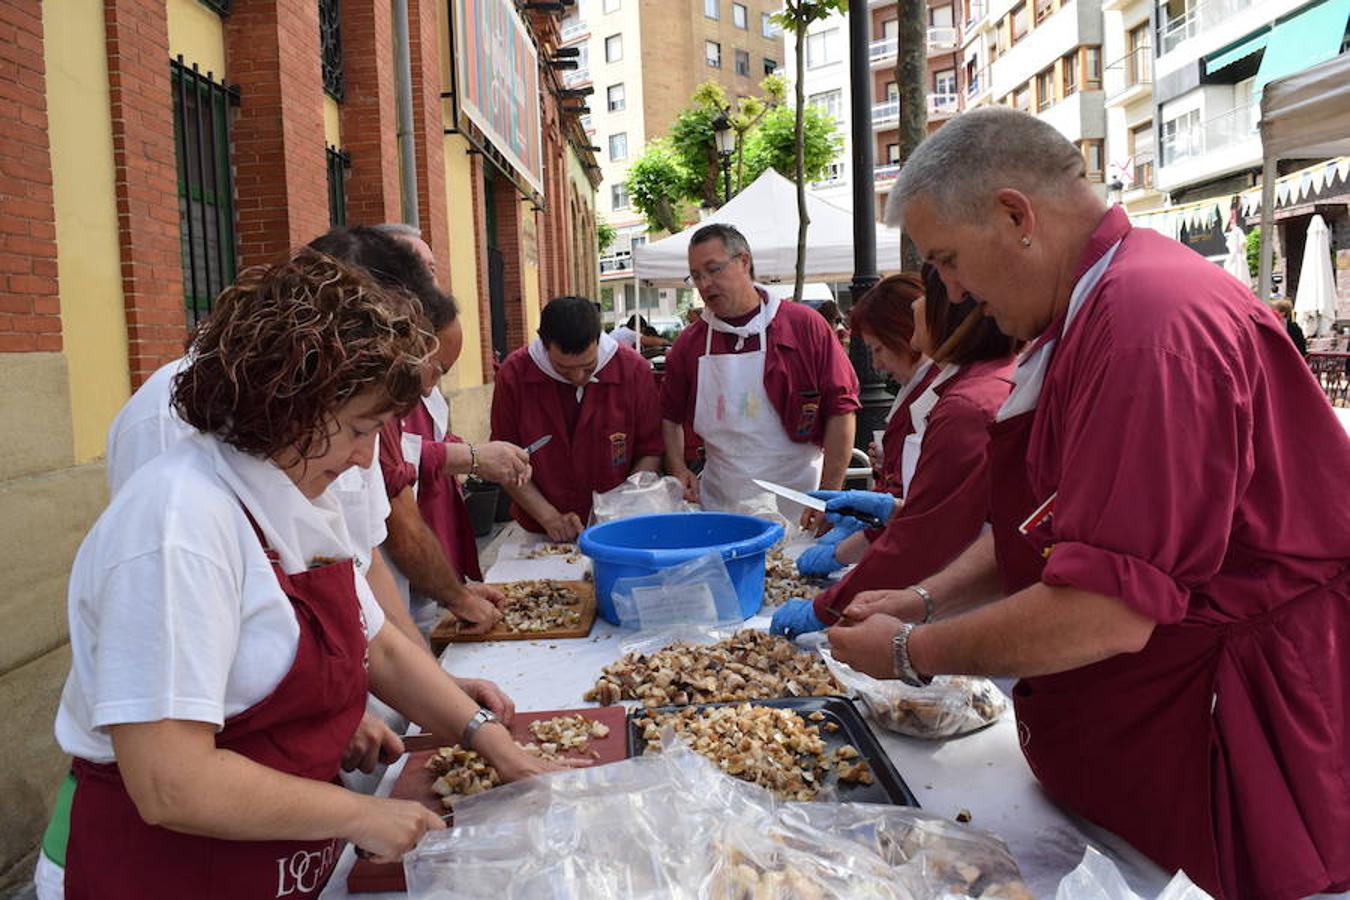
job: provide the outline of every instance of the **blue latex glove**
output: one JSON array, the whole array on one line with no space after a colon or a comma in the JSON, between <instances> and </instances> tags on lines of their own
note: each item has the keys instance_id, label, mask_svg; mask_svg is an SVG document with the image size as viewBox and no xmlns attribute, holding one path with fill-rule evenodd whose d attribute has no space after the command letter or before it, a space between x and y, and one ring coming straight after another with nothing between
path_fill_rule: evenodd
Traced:
<instances>
[{"instance_id":1,"label":"blue latex glove","mask_svg":"<svg viewBox=\"0 0 1350 900\"><path fill-rule=\"evenodd\" d=\"M887 492L858 490L836 491L819 490L810 492L811 496L827 501L826 514L827 519L833 522L840 522L846 515L845 511L851 510L872 515L884 523L890 519L895 502L895 497Z\"/></svg>"},{"instance_id":2,"label":"blue latex glove","mask_svg":"<svg viewBox=\"0 0 1350 900\"><path fill-rule=\"evenodd\" d=\"M808 548L797 558L796 563L797 569L800 574L806 576L823 576L844 567L835 557L836 542L826 543L824 537L819 542Z\"/></svg>"},{"instance_id":3,"label":"blue latex glove","mask_svg":"<svg viewBox=\"0 0 1350 900\"><path fill-rule=\"evenodd\" d=\"M815 616L812 601L803 599L791 599L785 603L774 613L770 626L770 634L794 638L801 634L823 630L828 627Z\"/></svg>"}]
</instances>

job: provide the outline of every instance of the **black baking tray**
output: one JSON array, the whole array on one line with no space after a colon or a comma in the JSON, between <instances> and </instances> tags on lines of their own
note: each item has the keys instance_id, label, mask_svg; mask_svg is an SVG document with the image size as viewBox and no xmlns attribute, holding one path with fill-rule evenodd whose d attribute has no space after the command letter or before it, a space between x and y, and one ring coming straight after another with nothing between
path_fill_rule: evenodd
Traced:
<instances>
[{"instance_id":1,"label":"black baking tray","mask_svg":"<svg viewBox=\"0 0 1350 900\"><path fill-rule=\"evenodd\" d=\"M827 721L833 721L840 726L839 731L829 732L822 728L821 732L829 752L845 744L852 744L869 764L875 779L872 785L844 783L835 784L838 802L882 803L918 808L920 804L880 745L872 731L850 699L840 696L825 696L742 701L691 705L697 709L742 705L751 705L790 709L804 716L819 711L824 713ZM667 706L648 709L638 708L629 711L627 721L629 757L636 757L644 752L646 744L636 720L647 715L677 712L686 707Z\"/></svg>"}]
</instances>

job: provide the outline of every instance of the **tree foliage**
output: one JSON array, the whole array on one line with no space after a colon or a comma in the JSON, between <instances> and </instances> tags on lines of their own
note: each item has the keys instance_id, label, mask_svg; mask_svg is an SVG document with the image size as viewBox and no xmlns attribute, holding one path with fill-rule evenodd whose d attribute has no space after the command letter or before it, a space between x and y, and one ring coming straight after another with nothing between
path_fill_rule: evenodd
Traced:
<instances>
[{"instance_id":1,"label":"tree foliage","mask_svg":"<svg viewBox=\"0 0 1350 900\"><path fill-rule=\"evenodd\" d=\"M602 253L612 245L617 236L617 229L611 224L603 218L597 219L596 231L597 247L598 251Z\"/></svg>"},{"instance_id":2,"label":"tree foliage","mask_svg":"<svg viewBox=\"0 0 1350 900\"><path fill-rule=\"evenodd\" d=\"M745 183L751 183L771 167L790 179L794 177L796 142L795 110L781 106L768 111L749 140L745 152ZM808 183L823 180L831 163L837 159L843 147L843 137L838 132L835 119L815 106L807 106L803 112L804 181Z\"/></svg>"}]
</instances>

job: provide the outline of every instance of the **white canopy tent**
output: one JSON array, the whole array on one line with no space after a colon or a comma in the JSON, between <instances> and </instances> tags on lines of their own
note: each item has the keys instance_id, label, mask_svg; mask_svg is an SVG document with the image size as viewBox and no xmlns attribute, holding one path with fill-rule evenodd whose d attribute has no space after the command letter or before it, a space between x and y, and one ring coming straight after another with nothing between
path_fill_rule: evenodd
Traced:
<instances>
[{"instance_id":1,"label":"white canopy tent","mask_svg":"<svg viewBox=\"0 0 1350 900\"><path fill-rule=\"evenodd\" d=\"M757 281L764 283L792 282L795 277L798 220L795 185L771 168L705 220L665 239L634 249L634 274L644 285L662 287L682 286L688 271L687 251L690 238L698 228L711 223L732 224L746 236L752 251ZM854 268L851 213L808 192L806 199L809 222L807 235L806 278L811 281L845 281L851 279ZM877 262L882 274L899 270L900 231L877 224Z\"/></svg>"},{"instance_id":2,"label":"white canopy tent","mask_svg":"<svg viewBox=\"0 0 1350 900\"><path fill-rule=\"evenodd\" d=\"M1270 296L1274 236L1273 219L1278 160L1282 158L1323 158L1350 154L1350 53L1342 53L1328 61L1265 84L1262 98L1260 127L1264 158L1261 221L1262 236L1258 296L1264 299Z\"/></svg>"}]
</instances>

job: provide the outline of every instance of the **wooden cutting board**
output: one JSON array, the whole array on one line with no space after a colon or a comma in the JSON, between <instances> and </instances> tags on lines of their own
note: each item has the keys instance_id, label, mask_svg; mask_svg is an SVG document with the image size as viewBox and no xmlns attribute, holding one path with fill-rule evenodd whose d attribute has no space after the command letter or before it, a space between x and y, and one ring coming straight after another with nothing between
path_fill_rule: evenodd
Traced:
<instances>
[{"instance_id":1,"label":"wooden cutting board","mask_svg":"<svg viewBox=\"0 0 1350 900\"><path fill-rule=\"evenodd\" d=\"M430 641L433 651L438 654L450 643L515 640L545 640L585 638L593 626L596 613L595 585L591 581L558 581L557 584L573 589L581 598L580 612L581 618L579 624L570 628L538 632L519 632L510 630L501 622L492 630L483 634L463 634L457 630L457 621L453 615L447 614L430 632ZM499 588L506 588L508 584L494 584Z\"/></svg>"},{"instance_id":2,"label":"wooden cutting board","mask_svg":"<svg viewBox=\"0 0 1350 900\"><path fill-rule=\"evenodd\" d=\"M530 722L559 716L579 714L609 726L610 732L605 738L591 741L589 747L599 758L587 753L571 752L569 756L593 761L598 764L620 761L628 757L626 710L621 704L615 706L552 711L516 712L508 729L519 743L528 743L535 740L529 729ZM398 799L416 800L440 816L446 812L440 798L432 789L435 779L426 768L426 763L439 747L457 743L455 739L447 741L433 735L419 735L403 739L409 756L389 795ZM347 888L350 893L401 892L407 890L402 863L377 863L367 859L357 859L348 875Z\"/></svg>"}]
</instances>

